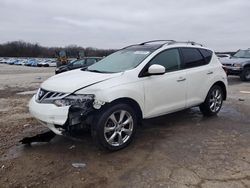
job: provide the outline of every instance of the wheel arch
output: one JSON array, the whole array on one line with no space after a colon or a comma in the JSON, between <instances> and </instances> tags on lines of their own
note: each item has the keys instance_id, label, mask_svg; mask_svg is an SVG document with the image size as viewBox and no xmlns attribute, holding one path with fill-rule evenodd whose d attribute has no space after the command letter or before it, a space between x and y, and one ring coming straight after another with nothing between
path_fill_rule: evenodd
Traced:
<instances>
[{"instance_id":1,"label":"wheel arch","mask_svg":"<svg viewBox=\"0 0 250 188\"><path fill-rule=\"evenodd\" d=\"M216 85L220 86L222 88L223 94L223 100L226 100L227 96L227 91L226 86L222 81L218 81L214 83L211 88Z\"/></svg>"},{"instance_id":2,"label":"wheel arch","mask_svg":"<svg viewBox=\"0 0 250 188\"><path fill-rule=\"evenodd\" d=\"M128 104L130 106L134 109L137 115L139 121L141 121L143 118L143 114L140 106L134 99L126 97L122 97L124 98L120 98L113 100L115 101L110 102L109 105L121 104L122 103Z\"/></svg>"},{"instance_id":3,"label":"wheel arch","mask_svg":"<svg viewBox=\"0 0 250 188\"><path fill-rule=\"evenodd\" d=\"M245 64L243 68L250 68L250 62L246 64Z\"/></svg>"}]
</instances>

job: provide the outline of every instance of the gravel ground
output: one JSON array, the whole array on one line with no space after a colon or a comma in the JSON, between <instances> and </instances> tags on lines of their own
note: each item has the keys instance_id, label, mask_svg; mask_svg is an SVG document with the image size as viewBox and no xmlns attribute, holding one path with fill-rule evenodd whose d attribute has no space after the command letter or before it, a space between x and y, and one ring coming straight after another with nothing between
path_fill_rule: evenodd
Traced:
<instances>
[{"instance_id":1,"label":"gravel ground","mask_svg":"<svg viewBox=\"0 0 250 188\"><path fill-rule=\"evenodd\" d=\"M138 132L135 141L128 147L123 150L111 153L100 151L94 146L89 133L83 133L81 139L73 139L57 136L50 143L27 146L20 145L18 141L26 136L34 135L47 130L28 114L27 104L32 95L20 95L19 92L32 91L37 89L42 81L54 74L54 68L38 68L3 65L0 64L0 187L131 187L159 187L182 188L243 188L250 187L250 93L250 85L240 81L238 77L229 77L229 87L228 98L218 116L211 118L203 118L197 107L176 113L144 121ZM74 168L71 163L84 163L84 168Z\"/></svg>"}]
</instances>

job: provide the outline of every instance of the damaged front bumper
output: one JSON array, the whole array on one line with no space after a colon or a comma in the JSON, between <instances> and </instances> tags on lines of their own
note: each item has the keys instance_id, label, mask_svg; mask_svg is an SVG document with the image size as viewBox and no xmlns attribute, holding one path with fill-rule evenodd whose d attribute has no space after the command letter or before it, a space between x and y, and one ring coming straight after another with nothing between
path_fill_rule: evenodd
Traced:
<instances>
[{"instance_id":1,"label":"damaged front bumper","mask_svg":"<svg viewBox=\"0 0 250 188\"><path fill-rule=\"evenodd\" d=\"M93 104L94 100L90 100L86 101L81 105L79 105L63 106L59 107L54 104L39 103L36 101L36 97L34 96L30 101L29 105L29 109L30 113L44 125L54 132L55 134L60 135L70 135L71 131L77 129L81 129L85 128L91 123L92 119L92 115L96 110L93 108Z\"/></svg>"}]
</instances>

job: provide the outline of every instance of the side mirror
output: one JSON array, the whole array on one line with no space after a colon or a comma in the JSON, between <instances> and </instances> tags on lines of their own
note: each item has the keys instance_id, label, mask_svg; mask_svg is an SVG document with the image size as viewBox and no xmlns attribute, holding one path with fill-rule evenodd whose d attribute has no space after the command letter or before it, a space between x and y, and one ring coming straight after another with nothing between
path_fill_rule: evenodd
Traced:
<instances>
[{"instance_id":1,"label":"side mirror","mask_svg":"<svg viewBox=\"0 0 250 188\"><path fill-rule=\"evenodd\" d=\"M153 64L155 65L151 65L148 69L148 74L151 75L160 75L165 73L165 71L166 71L164 66L157 64Z\"/></svg>"}]
</instances>

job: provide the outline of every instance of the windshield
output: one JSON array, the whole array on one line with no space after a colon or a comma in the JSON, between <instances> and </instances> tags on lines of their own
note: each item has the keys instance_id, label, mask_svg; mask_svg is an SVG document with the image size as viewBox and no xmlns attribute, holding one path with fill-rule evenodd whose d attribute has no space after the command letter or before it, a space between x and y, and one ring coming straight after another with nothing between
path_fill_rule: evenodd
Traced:
<instances>
[{"instance_id":1,"label":"windshield","mask_svg":"<svg viewBox=\"0 0 250 188\"><path fill-rule=\"evenodd\" d=\"M80 61L78 59L76 60L71 61L68 65L70 65L74 64L74 62Z\"/></svg>"},{"instance_id":2,"label":"windshield","mask_svg":"<svg viewBox=\"0 0 250 188\"><path fill-rule=\"evenodd\" d=\"M69 63L68 66L72 66L70 67L78 65L82 65L85 61L84 59L79 59L81 60L76 60L72 62Z\"/></svg>"},{"instance_id":3,"label":"windshield","mask_svg":"<svg viewBox=\"0 0 250 188\"><path fill-rule=\"evenodd\" d=\"M240 50L232 57L237 58L250 58L250 50Z\"/></svg>"},{"instance_id":4,"label":"windshield","mask_svg":"<svg viewBox=\"0 0 250 188\"><path fill-rule=\"evenodd\" d=\"M114 73L121 72L135 68L138 65L149 55L150 55L151 52L146 50L124 49L116 52L101 60L94 64L89 67L88 67L87 71L97 72L108 73Z\"/></svg>"},{"instance_id":5,"label":"windshield","mask_svg":"<svg viewBox=\"0 0 250 188\"><path fill-rule=\"evenodd\" d=\"M79 60L72 63L73 66L77 65L81 65L85 63L85 60L83 59L81 60Z\"/></svg>"}]
</instances>

